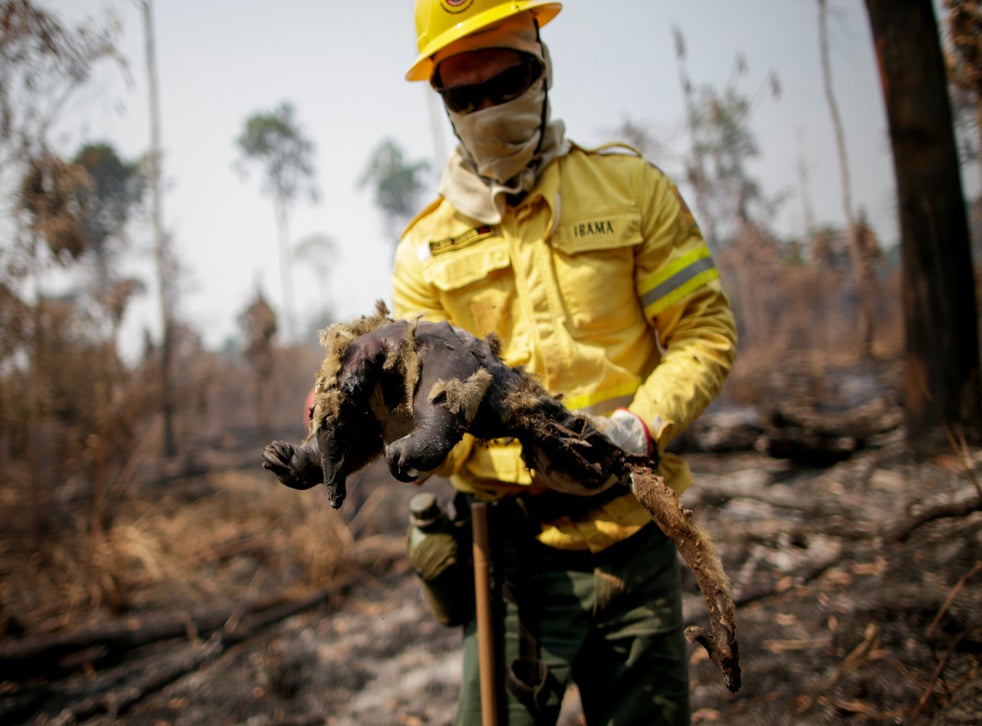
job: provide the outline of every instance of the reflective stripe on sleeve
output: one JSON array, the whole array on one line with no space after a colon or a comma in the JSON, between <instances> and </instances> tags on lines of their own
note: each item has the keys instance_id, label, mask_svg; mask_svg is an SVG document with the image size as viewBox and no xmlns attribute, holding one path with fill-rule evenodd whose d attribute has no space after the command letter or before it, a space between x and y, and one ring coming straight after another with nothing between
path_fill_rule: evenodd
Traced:
<instances>
[{"instance_id":1,"label":"reflective stripe on sleeve","mask_svg":"<svg viewBox=\"0 0 982 726\"><path fill-rule=\"evenodd\" d=\"M642 301L646 314L650 317L658 314L709 280L718 278L718 271L707 246L701 247L681 257L661 270L646 282L647 291L642 296Z\"/></svg>"}]
</instances>

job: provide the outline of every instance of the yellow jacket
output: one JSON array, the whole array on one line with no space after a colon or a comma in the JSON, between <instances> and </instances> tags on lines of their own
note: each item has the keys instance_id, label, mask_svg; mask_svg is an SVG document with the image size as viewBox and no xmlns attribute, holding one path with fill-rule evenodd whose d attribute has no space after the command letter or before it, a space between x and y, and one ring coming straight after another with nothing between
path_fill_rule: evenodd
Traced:
<instances>
[{"instance_id":1,"label":"yellow jacket","mask_svg":"<svg viewBox=\"0 0 982 726\"><path fill-rule=\"evenodd\" d=\"M459 214L446 200L438 199L409 224L397 249L394 271L394 315L447 321L482 337L494 332L501 340L501 359L535 374L550 392L562 395L566 407L604 415L623 405L646 421L661 450L717 396L734 360L736 336L733 318L708 248L692 216L670 179L635 153L585 150L574 145L570 152L549 165L521 204L506 207L501 224L488 226ZM517 442L476 443L467 438L451 455L446 468L456 488L493 499L537 486L521 459ZM651 519L631 493L605 503L576 522L567 517L545 524L539 540L557 548L599 550L634 533ZM691 483L691 472L682 460L671 454L663 454L660 472L679 494Z\"/></svg>"}]
</instances>

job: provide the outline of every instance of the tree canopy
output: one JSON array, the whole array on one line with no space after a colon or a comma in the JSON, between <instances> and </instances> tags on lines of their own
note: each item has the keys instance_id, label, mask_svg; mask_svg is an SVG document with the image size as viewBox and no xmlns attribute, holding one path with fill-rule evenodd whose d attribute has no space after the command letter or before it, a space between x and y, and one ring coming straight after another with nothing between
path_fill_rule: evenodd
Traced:
<instances>
[{"instance_id":1,"label":"tree canopy","mask_svg":"<svg viewBox=\"0 0 982 726\"><path fill-rule=\"evenodd\" d=\"M385 220L387 233L393 243L397 242L402 228L418 210L419 198L425 186L425 179L431 168L429 162L423 160L410 162L401 148L393 139L385 138L376 146L358 183L360 187L373 186L376 206L380 209Z\"/></svg>"},{"instance_id":2,"label":"tree canopy","mask_svg":"<svg viewBox=\"0 0 982 726\"><path fill-rule=\"evenodd\" d=\"M255 113L246 119L244 128L237 141L244 160L257 163L263 168L263 188L272 195L279 239L280 272L287 334L291 337L295 334L295 324L289 224L289 212L299 193L306 191L312 199L316 199L315 172L312 159L315 149L314 143L305 136L296 120L293 106L288 102L284 102L271 112Z\"/></svg>"},{"instance_id":3,"label":"tree canopy","mask_svg":"<svg viewBox=\"0 0 982 726\"><path fill-rule=\"evenodd\" d=\"M110 144L102 142L85 144L76 154L74 162L87 172L90 182L83 201L85 211L82 221L89 248L94 257L98 274L101 279L107 278L114 251L122 242L123 229L142 200L146 189L146 181L138 161L124 161Z\"/></svg>"},{"instance_id":4,"label":"tree canopy","mask_svg":"<svg viewBox=\"0 0 982 726\"><path fill-rule=\"evenodd\" d=\"M315 149L314 143L304 135L295 117L295 108L288 102L284 102L271 112L261 112L253 114L246 119L244 129L236 141L245 160L255 162L262 167L264 189L289 206L303 190L316 197L315 172L312 159Z\"/></svg>"}]
</instances>

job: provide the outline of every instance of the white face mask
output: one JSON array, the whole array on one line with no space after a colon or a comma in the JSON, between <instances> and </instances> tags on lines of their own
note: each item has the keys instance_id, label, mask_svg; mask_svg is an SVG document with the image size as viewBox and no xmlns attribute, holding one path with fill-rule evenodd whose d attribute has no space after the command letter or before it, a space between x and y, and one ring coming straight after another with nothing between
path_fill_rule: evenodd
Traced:
<instances>
[{"instance_id":1,"label":"white face mask","mask_svg":"<svg viewBox=\"0 0 982 726\"><path fill-rule=\"evenodd\" d=\"M506 185L522 172L533 160L540 146L543 120L543 107L546 102L545 79L544 75L522 95L508 102L466 114L448 112L457 135L480 175L501 185ZM519 179L516 187L524 186Z\"/></svg>"}]
</instances>

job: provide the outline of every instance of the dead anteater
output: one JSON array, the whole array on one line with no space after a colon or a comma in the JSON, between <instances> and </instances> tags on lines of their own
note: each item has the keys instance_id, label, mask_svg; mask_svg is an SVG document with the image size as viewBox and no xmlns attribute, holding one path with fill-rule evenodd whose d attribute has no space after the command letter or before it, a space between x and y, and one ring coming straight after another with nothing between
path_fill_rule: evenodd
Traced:
<instances>
[{"instance_id":1,"label":"dead anteater","mask_svg":"<svg viewBox=\"0 0 982 726\"><path fill-rule=\"evenodd\" d=\"M264 447L262 464L287 486L303 490L325 482L332 507L340 508L346 496L346 477L383 454L392 476L407 483L438 467L466 433L483 440L513 436L520 441L525 462L547 486L566 493L587 496L600 492L618 482L625 482L665 534L670 537L695 576L710 613L712 633L700 628L687 628L688 639L701 643L721 670L726 687L734 691L741 685L734 608L727 578L709 536L697 527L674 493L655 472L658 460L627 454L602 435L586 416L570 411L523 368L506 366L499 358L496 338L480 339L446 322L392 320L381 301L373 315L327 328L320 337L326 355L316 377L315 396L308 437L299 447L279 440Z\"/></svg>"}]
</instances>

